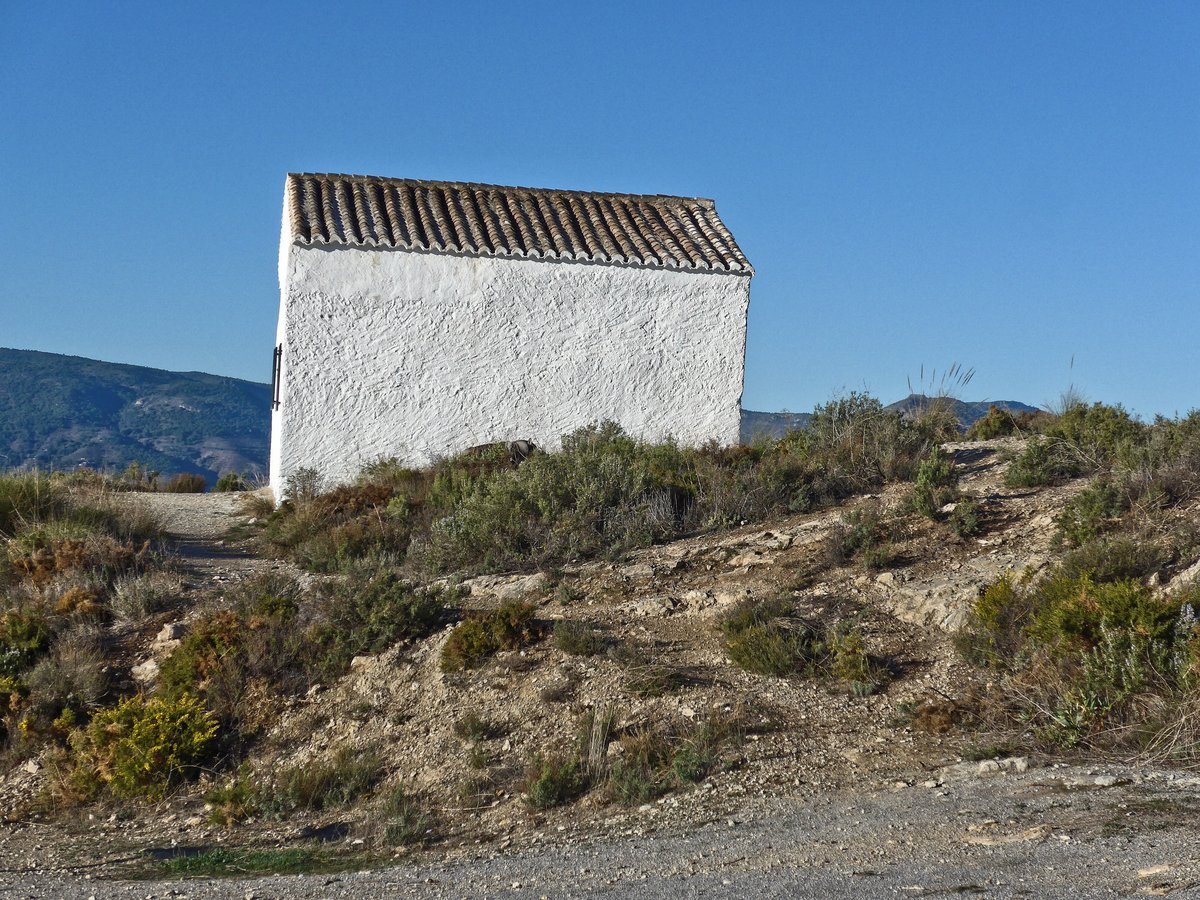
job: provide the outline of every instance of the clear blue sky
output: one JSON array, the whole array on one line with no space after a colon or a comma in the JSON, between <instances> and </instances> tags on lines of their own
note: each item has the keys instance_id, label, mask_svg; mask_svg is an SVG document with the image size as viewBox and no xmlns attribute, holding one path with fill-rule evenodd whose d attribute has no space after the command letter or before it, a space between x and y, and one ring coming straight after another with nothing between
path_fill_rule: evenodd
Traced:
<instances>
[{"instance_id":1,"label":"clear blue sky","mask_svg":"<svg viewBox=\"0 0 1200 900\"><path fill-rule=\"evenodd\" d=\"M1200 3L1175 3L622 3L30 3L0 3L0 345L268 380L277 301L276 264L283 178L292 169L711 197L757 269L752 291L745 406L803 411L841 389L867 388L888 401L906 393L906 377L958 360L979 372L964 399L1052 400L1072 381L1092 398L1123 402L1141 414L1184 412L1200 402Z\"/></svg>"}]
</instances>

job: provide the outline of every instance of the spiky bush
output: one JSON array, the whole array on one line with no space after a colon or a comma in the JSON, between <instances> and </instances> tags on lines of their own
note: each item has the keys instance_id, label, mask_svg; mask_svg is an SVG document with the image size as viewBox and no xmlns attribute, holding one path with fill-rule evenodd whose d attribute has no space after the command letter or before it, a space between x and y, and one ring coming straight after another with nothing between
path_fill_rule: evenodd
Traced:
<instances>
[{"instance_id":1,"label":"spiky bush","mask_svg":"<svg viewBox=\"0 0 1200 900\"><path fill-rule=\"evenodd\" d=\"M139 694L126 699L115 707L97 712L88 725L71 735L71 751L74 768L71 778L74 787L86 797L106 791L117 797L160 799L168 790L198 773L200 766L209 760L216 746L217 721L198 698L189 694L176 697L146 697Z\"/></svg>"}]
</instances>

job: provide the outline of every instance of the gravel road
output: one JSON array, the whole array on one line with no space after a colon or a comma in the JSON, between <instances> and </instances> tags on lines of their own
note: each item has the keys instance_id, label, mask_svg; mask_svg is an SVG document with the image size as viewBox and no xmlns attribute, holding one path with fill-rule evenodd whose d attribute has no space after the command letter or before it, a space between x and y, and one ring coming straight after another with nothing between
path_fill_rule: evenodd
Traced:
<instances>
[{"instance_id":1,"label":"gravel road","mask_svg":"<svg viewBox=\"0 0 1200 900\"><path fill-rule=\"evenodd\" d=\"M29 898L319 898L421 897L426 898L550 898L592 896L643 898L729 897L830 898L955 896L1012 897L1117 897L1135 895L1200 896L1200 872L1194 823L1200 804L1200 779L1162 773L1068 767L979 776L972 765L949 770L923 784L817 796L748 807L736 816L687 833L616 836L574 846L536 845L446 859L432 856L380 870L334 875L278 876L250 879L130 882L86 880L78 875L0 872L0 896Z\"/></svg>"}]
</instances>

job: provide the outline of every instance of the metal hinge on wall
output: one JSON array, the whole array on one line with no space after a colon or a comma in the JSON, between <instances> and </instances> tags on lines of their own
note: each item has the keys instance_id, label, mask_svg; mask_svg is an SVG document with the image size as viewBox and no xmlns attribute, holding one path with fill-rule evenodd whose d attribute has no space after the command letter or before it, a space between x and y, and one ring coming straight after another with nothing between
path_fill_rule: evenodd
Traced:
<instances>
[{"instance_id":1,"label":"metal hinge on wall","mask_svg":"<svg viewBox=\"0 0 1200 900\"><path fill-rule=\"evenodd\" d=\"M273 356L272 377L272 409L275 410L280 407L280 399L283 349L281 343L275 347Z\"/></svg>"}]
</instances>

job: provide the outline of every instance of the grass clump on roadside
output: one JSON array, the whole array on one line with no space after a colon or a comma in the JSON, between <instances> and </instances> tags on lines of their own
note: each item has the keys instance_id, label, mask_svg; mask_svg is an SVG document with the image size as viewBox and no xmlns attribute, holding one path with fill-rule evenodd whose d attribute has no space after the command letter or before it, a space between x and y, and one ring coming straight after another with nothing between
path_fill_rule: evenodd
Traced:
<instances>
[{"instance_id":1,"label":"grass clump on roadside","mask_svg":"<svg viewBox=\"0 0 1200 900\"><path fill-rule=\"evenodd\" d=\"M370 793L384 776L385 769L382 757L375 748L360 749L346 746L339 749L327 759L311 760L285 767L258 788L257 807L267 814L282 817L300 811L318 811L344 806Z\"/></svg>"},{"instance_id":2,"label":"grass clump on roadside","mask_svg":"<svg viewBox=\"0 0 1200 900\"><path fill-rule=\"evenodd\" d=\"M523 785L524 801L531 809L542 810L571 803L585 793L590 785L590 779L577 754L545 754L539 753L532 756L527 764Z\"/></svg>"}]
</instances>

